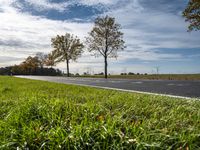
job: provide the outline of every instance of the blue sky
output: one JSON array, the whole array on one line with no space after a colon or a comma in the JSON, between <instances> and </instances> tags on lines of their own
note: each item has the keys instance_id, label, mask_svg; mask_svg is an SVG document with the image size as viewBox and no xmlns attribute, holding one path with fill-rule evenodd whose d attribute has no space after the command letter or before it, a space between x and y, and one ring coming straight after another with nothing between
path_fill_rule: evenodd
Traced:
<instances>
[{"instance_id":1,"label":"blue sky","mask_svg":"<svg viewBox=\"0 0 200 150\"><path fill-rule=\"evenodd\" d=\"M52 50L50 42L51 38L59 34L71 33L79 36L83 42L84 38L92 28L94 19L98 16L102 16L109 15L116 18L116 21L121 24L127 48L123 51L119 53L118 59L109 59L109 72L112 73L126 72L155 73L156 67L160 67L160 73L200 73L200 31L187 33L187 24L181 14L187 4L188 0L172 0L174 1L163 0L78 0L0 0L0 50L0 67L17 64L24 60L29 55L33 56L38 52L48 53ZM82 73L82 72L89 71L96 73L103 71L103 57L96 58L92 56L85 50L83 56L76 62L72 62L70 66L70 71ZM65 71L65 63L59 63L56 67Z\"/></svg>"}]
</instances>

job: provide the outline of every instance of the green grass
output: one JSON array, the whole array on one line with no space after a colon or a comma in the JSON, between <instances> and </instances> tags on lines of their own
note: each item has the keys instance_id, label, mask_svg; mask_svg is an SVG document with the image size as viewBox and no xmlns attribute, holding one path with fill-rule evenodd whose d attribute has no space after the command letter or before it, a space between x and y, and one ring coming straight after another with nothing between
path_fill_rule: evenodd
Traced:
<instances>
[{"instance_id":1,"label":"green grass","mask_svg":"<svg viewBox=\"0 0 200 150\"><path fill-rule=\"evenodd\" d=\"M108 78L114 78L131 79L141 79L158 80L200 80L200 74L157 74L159 75L155 74L152 74L148 75L109 75ZM104 76L102 75L82 75L79 77L85 77L100 78L104 78Z\"/></svg>"},{"instance_id":2,"label":"green grass","mask_svg":"<svg viewBox=\"0 0 200 150\"><path fill-rule=\"evenodd\" d=\"M77 86L22 79L11 77L0 77L0 149L45 149L98 149L151 149L155 150L160 149L175 149L190 150L200 149L200 102L197 100L188 100L157 96L131 93Z\"/></svg>"}]
</instances>

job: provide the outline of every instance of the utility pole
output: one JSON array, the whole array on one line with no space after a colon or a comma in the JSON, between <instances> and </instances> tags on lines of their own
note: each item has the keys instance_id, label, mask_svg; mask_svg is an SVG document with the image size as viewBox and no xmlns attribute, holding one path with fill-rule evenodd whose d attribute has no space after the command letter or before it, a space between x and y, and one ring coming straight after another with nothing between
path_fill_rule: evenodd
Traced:
<instances>
[{"instance_id":1,"label":"utility pole","mask_svg":"<svg viewBox=\"0 0 200 150\"><path fill-rule=\"evenodd\" d=\"M159 66L154 67L156 68L156 73L159 74L160 68Z\"/></svg>"}]
</instances>

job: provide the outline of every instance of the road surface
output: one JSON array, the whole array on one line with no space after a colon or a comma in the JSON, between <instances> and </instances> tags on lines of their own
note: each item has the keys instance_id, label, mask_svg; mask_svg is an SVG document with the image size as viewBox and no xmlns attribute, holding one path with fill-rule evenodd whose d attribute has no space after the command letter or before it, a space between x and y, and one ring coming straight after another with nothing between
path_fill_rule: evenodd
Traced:
<instances>
[{"instance_id":1,"label":"road surface","mask_svg":"<svg viewBox=\"0 0 200 150\"><path fill-rule=\"evenodd\" d=\"M113 79L93 78L83 78L75 77L77 78L67 77L60 77L40 76L16 76L18 77L32 79L41 80L60 83L71 84L85 85L90 86L107 88L131 91L152 93L163 94L178 96L185 97L200 98L200 81L189 81L159 80L144 80L124 79Z\"/></svg>"}]
</instances>

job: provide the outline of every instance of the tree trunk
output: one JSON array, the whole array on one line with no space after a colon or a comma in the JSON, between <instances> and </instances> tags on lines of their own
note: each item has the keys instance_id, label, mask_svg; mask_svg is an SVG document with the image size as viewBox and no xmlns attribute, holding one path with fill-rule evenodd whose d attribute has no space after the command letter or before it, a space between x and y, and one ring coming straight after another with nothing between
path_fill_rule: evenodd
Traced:
<instances>
[{"instance_id":1,"label":"tree trunk","mask_svg":"<svg viewBox=\"0 0 200 150\"><path fill-rule=\"evenodd\" d=\"M67 77L69 77L70 76L69 71L69 60L66 60L67 68Z\"/></svg>"},{"instance_id":2,"label":"tree trunk","mask_svg":"<svg viewBox=\"0 0 200 150\"><path fill-rule=\"evenodd\" d=\"M104 56L105 60L105 79L107 79L107 59L108 45L108 29L106 29L106 38L105 36L106 40L105 43L106 41L105 50Z\"/></svg>"},{"instance_id":3,"label":"tree trunk","mask_svg":"<svg viewBox=\"0 0 200 150\"><path fill-rule=\"evenodd\" d=\"M107 60L107 56L104 57L105 61L105 70L104 75L105 73L105 77L107 80L107 65L108 67Z\"/></svg>"}]
</instances>

